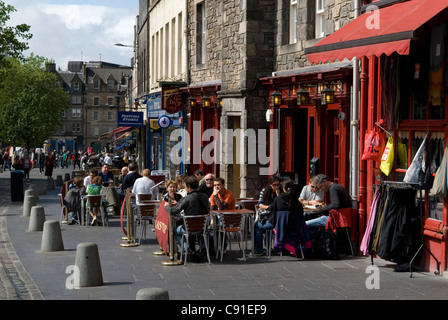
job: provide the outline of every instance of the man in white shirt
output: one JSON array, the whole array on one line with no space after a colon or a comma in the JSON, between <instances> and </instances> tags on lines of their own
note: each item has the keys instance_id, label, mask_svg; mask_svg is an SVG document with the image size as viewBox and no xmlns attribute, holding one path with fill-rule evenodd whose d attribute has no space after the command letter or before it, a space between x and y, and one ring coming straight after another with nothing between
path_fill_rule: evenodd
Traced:
<instances>
[{"instance_id":1,"label":"man in white shirt","mask_svg":"<svg viewBox=\"0 0 448 320\"><path fill-rule=\"evenodd\" d=\"M112 159L109 154L110 153L106 153L106 155L104 159L104 164L106 164L110 166L112 166L113 162L112 164Z\"/></svg>"},{"instance_id":2,"label":"man in white shirt","mask_svg":"<svg viewBox=\"0 0 448 320\"><path fill-rule=\"evenodd\" d=\"M149 178L150 176L150 170L148 169L144 169L142 173L142 177L137 179L134 184L133 186L132 193L136 195L136 200L138 205L139 204L138 199L138 194L147 194L151 193L152 195L152 199L155 200L157 199L157 194L158 188L153 188L151 191L151 188L155 186L155 185L154 181Z\"/></svg>"},{"instance_id":3,"label":"man in white shirt","mask_svg":"<svg viewBox=\"0 0 448 320\"><path fill-rule=\"evenodd\" d=\"M304 206L309 205L320 205L324 203L324 191L319 189L316 185L315 182L316 177L315 176L310 179L309 185L307 185L303 188L299 197L299 200Z\"/></svg>"}]
</instances>

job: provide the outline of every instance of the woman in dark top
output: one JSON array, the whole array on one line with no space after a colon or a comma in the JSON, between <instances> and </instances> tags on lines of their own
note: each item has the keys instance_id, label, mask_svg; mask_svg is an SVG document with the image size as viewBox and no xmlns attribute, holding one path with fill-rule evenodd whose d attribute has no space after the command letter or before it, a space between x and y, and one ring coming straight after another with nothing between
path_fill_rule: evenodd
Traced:
<instances>
[{"instance_id":1,"label":"woman in dark top","mask_svg":"<svg viewBox=\"0 0 448 320\"><path fill-rule=\"evenodd\" d=\"M254 225L254 250L257 255L263 254L263 231L273 230L275 222L273 218L273 212L268 213L270 205L282 194L281 182L281 178L277 176L274 176L270 178L268 185L260 192L259 200L258 204L260 209L257 215L257 218ZM266 215L261 215L262 210L266 210L268 214Z\"/></svg>"},{"instance_id":2,"label":"woman in dark top","mask_svg":"<svg viewBox=\"0 0 448 320\"><path fill-rule=\"evenodd\" d=\"M281 184L284 192L275 198L274 202L270 205L268 210L271 211L271 215L269 219L275 227L276 231L276 249L279 250L283 249L287 240L291 240L291 242L297 244L302 239L302 228L304 224L303 207L299 200L294 188L294 181L290 179Z\"/></svg>"},{"instance_id":3,"label":"woman in dark top","mask_svg":"<svg viewBox=\"0 0 448 320\"><path fill-rule=\"evenodd\" d=\"M269 180L269 182L267 186L260 192L258 204L259 205L259 209L264 210L268 208L269 206L278 195L282 192L280 186L281 182L281 178L277 176L272 176Z\"/></svg>"}]
</instances>

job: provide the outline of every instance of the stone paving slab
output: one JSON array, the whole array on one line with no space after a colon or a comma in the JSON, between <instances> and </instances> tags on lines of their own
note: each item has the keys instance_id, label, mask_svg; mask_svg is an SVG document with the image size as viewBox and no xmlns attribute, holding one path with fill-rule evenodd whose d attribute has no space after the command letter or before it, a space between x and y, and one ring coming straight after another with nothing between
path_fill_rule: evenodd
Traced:
<instances>
[{"instance_id":1,"label":"stone paving slab","mask_svg":"<svg viewBox=\"0 0 448 320\"><path fill-rule=\"evenodd\" d=\"M29 218L22 217L22 203L10 203L9 197L2 196L0 211L1 230L0 235L0 299L9 300L19 299L72 300L135 300L138 290L151 287L161 287L167 289L171 300L208 301L315 300L428 300L448 298L448 279L425 272L414 272L411 279L408 272L398 273L393 271L394 264L380 259L373 259L379 273L379 289L367 289L366 281L370 274L365 271L371 265L370 257L354 256L335 261L314 259L300 261L290 256L283 256L282 261L278 256L266 257L247 257L247 261L242 261L237 245L232 246L233 251L225 256L222 263L212 257L212 263L189 263L185 266L163 266L160 261L167 260L167 256L156 256L151 253L159 249L153 231L147 234L149 240L136 247L120 247L122 234L119 217L111 217L109 228L60 225L65 251L46 253L40 252L42 232L27 232ZM74 265L77 245L84 242L95 242L98 246L104 282L104 286L75 289L67 288L67 280L71 275L67 268ZM59 220L60 209L57 195L59 187L39 197L38 205L44 205L46 220ZM8 192L8 172L0 174L0 188L3 195ZM13 283L7 273L10 267L17 271L17 281ZM24 284L24 292L17 296L17 283ZM44 179L32 172L31 182ZM56 169L55 174L66 173L60 169Z\"/></svg>"}]
</instances>

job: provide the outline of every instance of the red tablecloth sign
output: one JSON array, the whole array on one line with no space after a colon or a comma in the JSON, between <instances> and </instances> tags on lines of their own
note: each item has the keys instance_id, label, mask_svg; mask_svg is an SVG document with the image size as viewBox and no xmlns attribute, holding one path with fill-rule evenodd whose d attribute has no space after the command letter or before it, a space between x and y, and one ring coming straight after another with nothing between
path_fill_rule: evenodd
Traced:
<instances>
[{"instance_id":1,"label":"red tablecloth sign","mask_svg":"<svg viewBox=\"0 0 448 320\"><path fill-rule=\"evenodd\" d=\"M165 201L161 200L159 208L157 214L155 224L155 230L157 239L162 250L163 250L166 254L168 250L169 234L169 222L170 216L165 209Z\"/></svg>"}]
</instances>

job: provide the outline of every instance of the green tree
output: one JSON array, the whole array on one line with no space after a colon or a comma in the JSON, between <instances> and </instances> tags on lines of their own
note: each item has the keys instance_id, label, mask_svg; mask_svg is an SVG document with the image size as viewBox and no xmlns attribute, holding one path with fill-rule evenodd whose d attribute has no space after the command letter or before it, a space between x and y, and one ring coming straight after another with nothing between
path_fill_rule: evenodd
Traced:
<instances>
[{"instance_id":1,"label":"green tree","mask_svg":"<svg viewBox=\"0 0 448 320\"><path fill-rule=\"evenodd\" d=\"M0 141L10 145L20 145L25 144L29 147L37 147L42 145L44 140L50 138L53 134L61 125L61 113L67 110L70 104L68 93L64 91L61 87L57 85L57 75L46 71L44 58L31 55L30 57L23 60L8 58L8 66L0 70L0 110Z\"/></svg>"},{"instance_id":2,"label":"green tree","mask_svg":"<svg viewBox=\"0 0 448 320\"><path fill-rule=\"evenodd\" d=\"M17 11L14 7L10 5L6 5L4 1L0 0L0 66L4 63L6 57L10 57L23 58L22 52L28 49L28 44L26 41L32 38L32 34L29 34L30 26L25 24L21 24L16 26L7 26L7 22L9 21L11 13Z\"/></svg>"}]
</instances>

